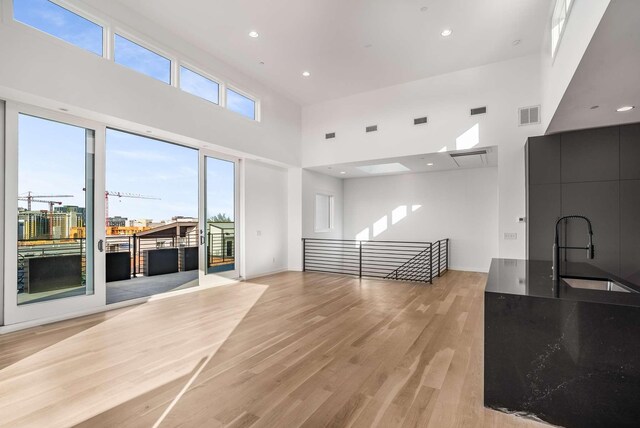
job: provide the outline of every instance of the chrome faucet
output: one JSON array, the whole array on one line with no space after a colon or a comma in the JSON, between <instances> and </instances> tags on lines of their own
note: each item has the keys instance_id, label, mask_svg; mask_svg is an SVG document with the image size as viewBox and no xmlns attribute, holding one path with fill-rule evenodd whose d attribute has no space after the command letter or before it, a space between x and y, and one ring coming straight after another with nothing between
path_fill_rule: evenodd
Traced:
<instances>
[{"instance_id":1,"label":"chrome faucet","mask_svg":"<svg viewBox=\"0 0 640 428\"><path fill-rule=\"evenodd\" d=\"M555 237L553 247L553 280L558 281L560 277L560 249L583 250L587 250L587 259L594 259L594 255L593 234L591 222L587 217L578 215L562 216L556 223L555 228ZM588 243L586 247L559 246L559 226L562 220L581 219L585 221L588 227Z\"/></svg>"}]
</instances>

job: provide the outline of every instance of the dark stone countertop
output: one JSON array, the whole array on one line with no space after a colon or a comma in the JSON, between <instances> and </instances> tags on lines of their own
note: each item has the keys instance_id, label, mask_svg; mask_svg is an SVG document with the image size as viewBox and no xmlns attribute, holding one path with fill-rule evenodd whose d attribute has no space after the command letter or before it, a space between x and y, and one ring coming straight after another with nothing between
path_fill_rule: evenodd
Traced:
<instances>
[{"instance_id":1,"label":"dark stone countertop","mask_svg":"<svg viewBox=\"0 0 640 428\"><path fill-rule=\"evenodd\" d=\"M552 264L548 261L494 258L491 264L485 292L558 299L633 306L640 307L640 287L587 263L563 263L561 277L566 277L586 279L604 279L613 280L636 292L622 292L574 288L568 285L562 278L557 285L551 280Z\"/></svg>"}]
</instances>

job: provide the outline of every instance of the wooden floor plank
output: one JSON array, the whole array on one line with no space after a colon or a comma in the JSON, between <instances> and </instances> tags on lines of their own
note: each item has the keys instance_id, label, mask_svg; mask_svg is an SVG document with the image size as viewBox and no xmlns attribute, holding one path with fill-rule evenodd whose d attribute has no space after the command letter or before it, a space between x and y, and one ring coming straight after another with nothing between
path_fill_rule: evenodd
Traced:
<instances>
[{"instance_id":1,"label":"wooden floor plank","mask_svg":"<svg viewBox=\"0 0 640 428\"><path fill-rule=\"evenodd\" d=\"M484 409L482 403L484 273L450 271L430 284L386 281L316 273L288 272L150 302L133 307L0 336L0 427L56 426L115 427L159 426L164 427L271 427L275 426L298 427L419 427L546 426L539 423Z\"/></svg>"}]
</instances>

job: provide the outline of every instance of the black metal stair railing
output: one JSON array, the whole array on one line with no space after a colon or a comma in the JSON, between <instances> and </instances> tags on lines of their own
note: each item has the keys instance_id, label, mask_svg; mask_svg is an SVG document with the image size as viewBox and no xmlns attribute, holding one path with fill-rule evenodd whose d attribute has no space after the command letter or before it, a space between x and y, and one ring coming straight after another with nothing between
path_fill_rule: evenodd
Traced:
<instances>
[{"instance_id":1,"label":"black metal stair railing","mask_svg":"<svg viewBox=\"0 0 640 428\"><path fill-rule=\"evenodd\" d=\"M307 271L344 274L357 276L408 281L415 281L432 283L434 277L440 276L448 270L448 254L449 250L448 239L431 242L387 241L367 241L306 238L303 241L303 270Z\"/></svg>"}]
</instances>

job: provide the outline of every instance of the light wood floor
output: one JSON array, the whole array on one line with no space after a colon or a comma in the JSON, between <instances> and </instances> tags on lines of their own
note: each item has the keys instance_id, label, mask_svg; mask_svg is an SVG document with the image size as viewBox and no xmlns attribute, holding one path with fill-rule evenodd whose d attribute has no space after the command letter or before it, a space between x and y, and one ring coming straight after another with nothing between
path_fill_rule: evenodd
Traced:
<instances>
[{"instance_id":1,"label":"light wood floor","mask_svg":"<svg viewBox=\"0 0 640 428\"><path fill-rule=\"evenodd\" d=\"M482 408L483 292L486 274L450 271L432 285L369 280L341 276L291 272L154 301L142 305L0 336L0 427L118 426L122 427L249 427L398 426L447 427L451 426L532 427L544 425Z\"/></svg>"}]
</instances>

